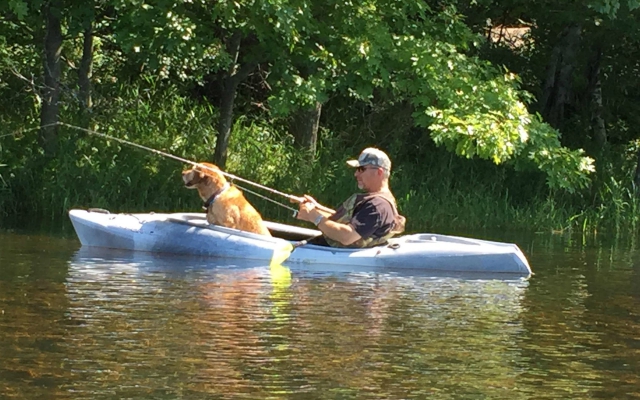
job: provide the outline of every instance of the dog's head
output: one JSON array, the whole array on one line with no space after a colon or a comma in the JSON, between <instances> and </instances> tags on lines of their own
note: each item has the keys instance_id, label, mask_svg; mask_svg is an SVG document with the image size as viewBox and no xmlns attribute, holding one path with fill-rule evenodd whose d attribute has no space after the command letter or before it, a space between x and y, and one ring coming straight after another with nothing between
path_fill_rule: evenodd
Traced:
<instances>
[{"instance_id":1,"label":"dog's head","mask_svg":"<svg viewBox=\"0 0 640 400\"><path fill-rule=\"evenodd\" d=\"M209 187L215 189L219 189L223 187L227 181L226 179L218 167L210 163L200 163L196 166L182 172L182 178L186 187L188 188Z\"/></svg>"}]
</instances>

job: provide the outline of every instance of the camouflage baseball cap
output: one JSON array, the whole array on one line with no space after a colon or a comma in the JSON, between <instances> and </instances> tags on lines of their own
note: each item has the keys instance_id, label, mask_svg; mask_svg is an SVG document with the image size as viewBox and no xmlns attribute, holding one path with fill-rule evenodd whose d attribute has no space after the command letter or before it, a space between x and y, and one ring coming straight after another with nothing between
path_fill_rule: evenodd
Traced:
<instances>
[{"instance_id":1,"label":"camouflage baseball cap","mask_svg":"<svg viewBox=\"0 0 640 400\"><path fill-rule=\"evenodd\" d=\"M370 165L383 168L388 171L392 170L391 169L391 162L387 154L380 150L375 148L367 148L362 151L357 160L351 160L347 161L347 164L352 167L360 167Z\"/></svg>"}]
</instances>

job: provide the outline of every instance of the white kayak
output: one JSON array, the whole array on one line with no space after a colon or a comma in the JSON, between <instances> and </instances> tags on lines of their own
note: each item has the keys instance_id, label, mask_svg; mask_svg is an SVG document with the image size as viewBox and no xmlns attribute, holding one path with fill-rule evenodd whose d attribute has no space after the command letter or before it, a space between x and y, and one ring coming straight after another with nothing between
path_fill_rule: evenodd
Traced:
<instances>
[{"instance_id":1,"label":"white kayak","mask_svg":"<svg viewBox=\"0 0 640 400\"><path fill-rule=\"evenodd\" d=\"M75 209L69 211L69 216L82 245L87 246L158 253L168 253L268 261L284 248L290 248L289 243L294 244L294 249L283 264L330 265L352 267L411 269L423 271L437 271L517 274L528 277L532 272L522 251L514 244L427 233L412 234L390 239L388 244L366 249L345 249L307 244L303 241L319 235L321 231L272 222L265 222L274 237L269 237L209 224L204 213L175 213L113 214L103 210L83 210Z\"/></svg>"}]
</instances>

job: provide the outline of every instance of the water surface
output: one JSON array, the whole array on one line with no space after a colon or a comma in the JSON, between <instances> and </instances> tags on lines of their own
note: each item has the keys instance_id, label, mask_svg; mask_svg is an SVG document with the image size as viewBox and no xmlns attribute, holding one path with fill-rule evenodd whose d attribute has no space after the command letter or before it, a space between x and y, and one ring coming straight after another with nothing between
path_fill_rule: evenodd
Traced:
<instances>
[{"instance_id":1,"label":"water surface","mask_svg":"<svg viewBox=\"0 0 640 400\"><path fill-rule=\"evenodd\" d=\"M584 244L565 236L535 235L521 237L474 236L517 242L527 255L536 274L529 280L474 276L454 276L372 271L336 272L300 268L290 270L228 260L142 254L82 248L69 230L37 232L30 230L0 231L0 398L56 398L85 399L148 398L160 399L195 398L405 399L412 398L457 399L543 399L640 398L640 329L638 256L634 245Z\"/></svg>"}]
</instances>

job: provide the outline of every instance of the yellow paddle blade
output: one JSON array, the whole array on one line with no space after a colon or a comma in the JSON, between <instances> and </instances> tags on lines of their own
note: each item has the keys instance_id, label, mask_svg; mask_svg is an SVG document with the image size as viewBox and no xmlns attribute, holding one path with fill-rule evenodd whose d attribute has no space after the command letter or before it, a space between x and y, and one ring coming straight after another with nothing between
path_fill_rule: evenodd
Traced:
<instances>
[{"instance_id":1,"label":"yellow paddle blade","mask_svg":"<svg viewBox=\"0 0 640 400\"><path fill-rule=\"evenodd\" d=\"M276 295L281 294L280 292L288 288L291 284L291 271L286 267L279 264L270 264L270 275L271 281L273 288L273 294Z\"/></svg>"},{"instance_id":2,"label":"yellow paddle blade","mask_svg":"<svg viewBox=\"0 0 640 400\"><path fill-rule=\"evenodd\" d=\"M293 250L293 246L290 242L286 242L281 246L274 250L270 263L270 266L279 265L286 261L290 255Z\"/></svg>"},{"instance_id":3,"label":"yellow paddle blade","mask_svg":"<svg viewBox=\"0 0 640 400\"><path fill-rule=\"evenodd\" d=\"M272 289L270 297L272 303L271 312L276 321L280 324L286 324L291 318L290 302L292 295L290 288L292 281L291 271L286 267L280 264L276 264L272 263L270 266L270 274ZM281 345L283 350L287 349L288 345L286 343Z\"/></svg>"},{"instance_id":4,"label":"yellow paddle blade","mask_svg":"<svg viewBox=\"0 0 640 400\"><path fill-rule=\"evenodd\" d=\"M270 271L271 279L275 295L279 290L288 288L291 283L291 273L289 269L281 264L290 256L293 249L292 243L286 242L283 245L275 250L270 263Z\"/></svg>"}]
</instances>

